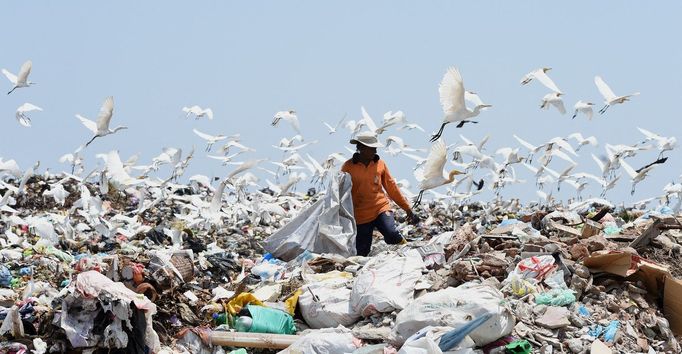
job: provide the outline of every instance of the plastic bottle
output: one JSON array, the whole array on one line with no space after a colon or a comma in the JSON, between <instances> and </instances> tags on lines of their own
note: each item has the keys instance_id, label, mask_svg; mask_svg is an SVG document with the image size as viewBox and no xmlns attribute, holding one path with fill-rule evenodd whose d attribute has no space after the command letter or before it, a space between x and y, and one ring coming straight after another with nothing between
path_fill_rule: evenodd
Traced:
<instances>
[{"instance_id":1,"label":"plastic bottle","mask_svg":"<svg viewBox=\"0 0 682 354\"><path fill-rule=\"evenodd\" d=\"M251 328L253 324L253 321L251 317L245 316L240 316L237 320L235 325L235 329L239 332L248 332Z\"/></svg>"}]
</instances>

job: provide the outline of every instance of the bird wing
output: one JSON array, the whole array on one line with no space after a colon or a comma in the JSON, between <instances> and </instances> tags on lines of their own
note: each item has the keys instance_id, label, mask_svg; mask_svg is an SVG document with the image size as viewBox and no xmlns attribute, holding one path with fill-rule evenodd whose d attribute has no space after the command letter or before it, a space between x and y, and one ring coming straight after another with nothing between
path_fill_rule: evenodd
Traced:
<instances>
[{"instance_id":1,"label":"bird wing","mask_svg":"<svg viewBox=\"0 0 682 354\"><path fill-rule=\"evenodd\" d=\"M93 121L86 118L78 114L74 115L78 118L85 127L95 134L96 134L98 129L97 125L98 124Z\"/></svg>"},{"instance_id":2,"label":"bird wing","mask_svg":"<svg viewBox=\"0 0 682 354\"><path fill-rule=\"evenodd\" d=\"M32 66L32 61L28 60L22 65L18 74L17 82L26 82L31 70Z\"/></svg>"},{"instance_id":3,"label":"bird wing","mask_svg":"<svg viewBox=\"0 0 682 354\"><path fill-rule=\"evenodd\" d=\"M552 106L553 105L558 109L561 114L565 114L566 112L566 111L563 100L555 100L551 101Z\"/></svg>"},{"instance_id":4,"label":"bird wing","mask_svg":"<svg viewBox=\"0 0 682 354\"><path fill-rule=\"evenodd\" d=\"M538 70L533 73L533 77L537 79L538 81L551 90L558 93L561 93L561 91L556 85L550 77L541 69L539 70Z\"/></svg>"},{"instance_id":5,"label":"bird wing","mask_svg":"<svg viewBox=\"0 0 682 354\"><path fill-rule=\"evenodd\" d=\"M17 76L16 76L7 70L3 68L2 71L2 72L12 84L16 85L17 81Z\"/></svg>"},{"instance_id":6,"label":"bird wing","mask_svg":"<svg viewBox=\"0 0 682 354\"><path fill-rule=\"evenodd\" d=\"M18 108L17 107L17 112L26 112L35 110L42 111L43 109L30 103L25 103Z\"/></svg>"},{"instance_id":7,"label":"bird wing","mask_svg":"<svg viewBox=\"0 0 682 354\"><path fill-rule=\"evenodd\" d=\"M560 137L556 137L548 141L555 144L561 148L567 151L573 155L577 157L578 155L573 148L567 141Z\"/></svg>"},{"instance_id":8,"label":"bird wing","mask_svg":"<svg viewBox=\"0 0 682 354\"><path fill-rule=\"evenodd\" d=\"M475 145L472 140L471 140L467 138L461 134L459 135L463 142L468 145Z\"/></svg>"},{"instance_id":9,"label":"bird wing","mask_svg":"<svg viewBox=\"0 0 682 354\"><path fill-rule=\"evenodd\" d=\"M583 137L581 133L577 132L575 133L573 133L567 136L567 139L574 139L579 143L583 143L581 142L585 140Z\"/></svg>"},{"instance_id":10,"label":"bird wing","mask_svg":"<svg viewBox=\"0 0 682 354\"><path fill-rule=\"evenodd\" d=\"M619 159L620 164L621 166L632 179L634 179L638 174L633 168L622 159Z\"/></svg>"},{"instance_id":11,"label":"bird wing","mask_svg":"<svg viewBox=\"0 0 682 354\"><path fill-rule=\"evenodd\" d=\"M222 161L230 161L231 159L231 157L222 156L212 155L205 155L209 158L210 158Z\"/></svg>"},{"instance_id":12,"label":"bird wing","mask_svg":"<svg viewBox=\"0 0 682 354\"><path fill-rule=\"evenodd\" d=\"M194 133L203 139L208 140L214 140L216 137L202 132L197 130L195 127L193 130Z\"/></svg>"},{"instance_id":13,"label":"bird wing","mask_svg":"<svg viewBox=\"0 0 682 354\"><path fill-rule=\"evenodd\" d=\"M464 99L472 104L473 104L474 107L479 106L484 104L483 102L477 94L473 92L468 91L464 91Z\"/></svg>"},{"instance_id":14,"label":"bird wing","mask_svg":"<svg viewBox=\"0 0 682 354\"><path fill-rule=\"evenodd\" d=\"M372 133L377 133L378 128L375 122L374 121L363 106L361 108L363 119L363 120L368 128L369 129L370 129Z\"/></svg>"},{"instance_id":15,"label":"bird wing","mask_svg":"<svg viewBox=\"0 0 682 354\"><path fill-rule=\"evenodd\" d=\"M211 108L206 108L208 109L203 110L203 112L211 121L213 118L213 112Z\"/></svg>"},{"instance_id":16,"label":"bird wing","mask_svg":"<svg viewBox=\"0 0 682 354\"><path fill-rule=\"evenodd\" d=\"M636 128L642 133L642 134L646 136L647 139L650 139L657 140L661 138L659 135L644 129L639 127Z\"/></svg>"},{"instance_id":17,"label":"bird wing","mask_svg":"<svg viewBox=\"0 0 682 354\"><path fill-rule=\"evenodd\" d=\"M330 132L335 130L335 128L334 128L328 124L329 123L323 121L323 123L330 131Z\"/></svg>"},{"instance_id":18,"label":"bird wing","mask_svg":"<svg viewBox=\"0 0 682 354\"><path fill-rule=\"evenodd\" d=\"M464 89L463 80L458 69L452 67L447 70L440 84L439 89L440 102L443 110L446 114L456 112L461 110L465 107L464 96Z\"/></svg>"},{"instance_id":19,"label":"bird wing","mask_svg":"<svg viewBox=\"0 0 682 354\"><path fill-rule=\"evenodd\" d=\"M610 88L604 81L600 76L595 76L594 81L599 91L606 101L611 101L612 99L616 98L616 96Z\"/></svg>"},{"instance_id":20,"label":"bird wing","mask_svg":"<svg viewBox=\"0 0 682 354\"><path fill-rule=\"evenodd\" d=\"M447 150L445 145L443 141L440 139L434 143L428 156L426 162L424 166L424 172L423 174L424 178L429 179L435 177L443 177L443 169L446 162Z\"/></svg>"},{"instance_id":21,"label":"bird wing","mask_svg":"<svg viewBox=\"0 0 682 354\"><path fill-rule=\"evenodd\" d=\"M576 163L575 161L570 158L567 154L560 150L552 150L552 155L556 156L570 163L575 165Z\"/></svg>"},{"instance_id":22,"label":"bird wing","mask_svg":"<svg viewBox=\"0 0 682 354\"><path fill-rule=\"evenodd\" d=\"M97 131L108 131L111 118L112 118L114 106L113 97L109 95L105 100L100 110L97 120Z\"/></svg>"},{"instance_id":23,"label":"bird wing","mask_svg":"<svg viewBox=\"0 0 682 354\"><path fill-rule=\"evenodd\" d=\"M531 150L532 151L537 149L537 147L533 145L522 139L514 134L513 137L522 145L529 150Z\"/></svg>"}]
</instances>

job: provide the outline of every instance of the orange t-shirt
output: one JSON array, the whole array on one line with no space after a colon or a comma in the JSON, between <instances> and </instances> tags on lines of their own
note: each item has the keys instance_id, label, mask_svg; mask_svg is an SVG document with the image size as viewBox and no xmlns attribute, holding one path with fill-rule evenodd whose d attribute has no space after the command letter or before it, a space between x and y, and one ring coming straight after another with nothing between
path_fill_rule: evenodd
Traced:
<instances>
[{"instance_id":1,"label":"orange t-shirt","mask_svg":"<svg viewBox=\"0 0 682 354\"><path fill-rule=\"evenodd\" d=\"M354 163L351 158L343 164L341 171L350 173L352 182L352 198L354 209L356 224L364 224L373 221L377 216L386 211L390 210L390 205L386 194L404 210L407 211L411 210L409 204L400 191L383 160L379 159L372 161L366 166L360 162Z\"/></svg>"}]
</instances>

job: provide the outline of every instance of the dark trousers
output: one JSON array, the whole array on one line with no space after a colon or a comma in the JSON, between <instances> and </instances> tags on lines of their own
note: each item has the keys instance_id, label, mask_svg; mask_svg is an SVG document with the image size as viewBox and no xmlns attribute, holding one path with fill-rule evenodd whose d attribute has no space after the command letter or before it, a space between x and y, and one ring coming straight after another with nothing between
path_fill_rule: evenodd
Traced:
<instances>
[{"instance_id":1,"label":"dark trousers","mask_svg":"<svg viewBox=\"0 0 682 354\"><path fill-rule=\"evenodd\" d=\"M403 238L402 236L396 228L394 218L392 212L383 212L374 220L368 223L357 225L356 248L358 256L367 256L371 250L372 240L372 235L375 228L377 228L384 238L384 241L388 244L399 244Z\"/></svg>"}]
</instances>

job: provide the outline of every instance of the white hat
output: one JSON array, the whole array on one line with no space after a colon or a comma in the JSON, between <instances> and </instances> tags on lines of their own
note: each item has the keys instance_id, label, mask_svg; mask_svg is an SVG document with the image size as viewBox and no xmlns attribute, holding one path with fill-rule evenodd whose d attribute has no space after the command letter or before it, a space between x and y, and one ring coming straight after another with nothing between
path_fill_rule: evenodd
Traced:
<instances>
[{"instance_id":1,"label":"white hat","mask_svg":"<svg viewBox=\"0 0 682 354\"><path fill-rule=\"evenodd\" d=\"M350 144L361 144L370 147L378 148L384 146L378 139L376 135L370 132L362 132L357 135L355 139L350 139Z\"/></svg>"}]
</instances>

